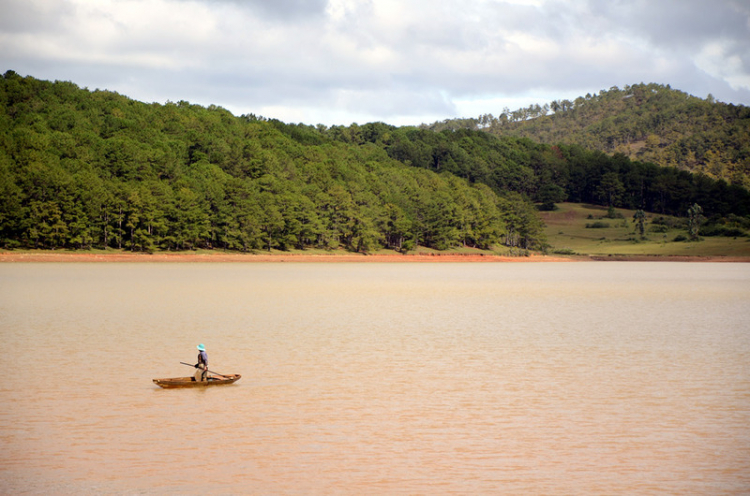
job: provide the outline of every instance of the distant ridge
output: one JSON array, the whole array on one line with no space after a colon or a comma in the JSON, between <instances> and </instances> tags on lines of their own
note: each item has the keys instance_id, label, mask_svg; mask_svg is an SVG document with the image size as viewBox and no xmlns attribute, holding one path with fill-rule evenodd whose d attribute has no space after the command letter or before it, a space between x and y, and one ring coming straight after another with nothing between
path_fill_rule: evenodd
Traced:
<instances>
[{"instance_id":1,"label":"distant ridge","mask_svg":"<svg viewBox=\"0 0 750 496\"><path fill-rule=\"evenodd\" d=\"M477 118L447 120L422 126L436 131L459 128L480 129L498 136L524 137L546 144L576 144L610 154L620 153L632 159L704 174L715 179L723 179L732 184L750 187L750 107L717 102L710 94L705 100L664 85L651 83L604 90L595 95L588 94L573 100L558 100L542 105L537 104L513 111L506 109L498 116L485 114Z\"/></svg>"}]
</instances>

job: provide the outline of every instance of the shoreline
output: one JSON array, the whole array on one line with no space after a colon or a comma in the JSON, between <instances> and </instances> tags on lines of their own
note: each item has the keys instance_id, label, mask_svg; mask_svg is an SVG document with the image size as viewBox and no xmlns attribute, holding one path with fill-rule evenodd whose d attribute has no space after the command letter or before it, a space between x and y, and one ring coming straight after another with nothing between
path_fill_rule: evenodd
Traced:
<instances>
[{"instance_id":1,"label":"shoreline","mask_svg":"<svg viewBox=\"0 0 750 496\"><path fill-rule=\"evenodd\" d=\"M371 254L367 255L354 253L336 254L310 254L298 253L280 254L216 253L132 253L38 252L18 252L6 251L0 253L0 263L23 263L28 262L69 263L73 262L84 263L267 263L271 262L312 263L432 263L459 262L471 263L526 262L569 262L572 258L536 255L525 257L516 257L487 254L381 254Z\"/></svg>"},{"instance_id":2,"label":"shoreline","mask_svg":"<svg viewBox=\"0 0 750 496\"><path fill-rule=\"evenodd\" d=\"M455 253L385 254L381 253L368 255L352 253L312 254L298 253L283 253L261 254L214 252L191 253L187 252L146 254L122 252L110 253L35 251L15 252L11 251L0 251L0 263L203 263L280 263L284 262L299 263L447 263L531 263L588 261L687 262L716 262L749 263L750 257L712 256L661 256L657 255L609 256L554 256L533 254L529 256L506 256L487 253L467 254Z\"/></svg>"}]
</instances>

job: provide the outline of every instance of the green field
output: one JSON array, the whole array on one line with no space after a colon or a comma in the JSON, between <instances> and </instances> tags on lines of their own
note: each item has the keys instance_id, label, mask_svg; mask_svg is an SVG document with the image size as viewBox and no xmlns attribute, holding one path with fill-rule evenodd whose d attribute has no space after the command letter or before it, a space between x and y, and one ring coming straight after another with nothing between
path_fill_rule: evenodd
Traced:
<instances>
[{"instance_id":1,"label":"green field","mask_svg":"<svg viewBox=\"0 0 750 496\"><path fill-rule=\"evenodd\" d=\"M750 237L702 237L697 241L675 241L675 238L689 238L687 229L684 225L685 220L656 214L648 213L645 226L646 231L643 239L636 231L636 225L633 220L634 210L615 209L620 218L607 218L608 210L604 207L582 204L563 203L558 205L558 210L540 213L546 225L545 230L550 248L550 254L584 255L593 256L636 255L724 257L750 257ZM665 233L653 231L666 229Z\"/></svg>"}]
</instances>

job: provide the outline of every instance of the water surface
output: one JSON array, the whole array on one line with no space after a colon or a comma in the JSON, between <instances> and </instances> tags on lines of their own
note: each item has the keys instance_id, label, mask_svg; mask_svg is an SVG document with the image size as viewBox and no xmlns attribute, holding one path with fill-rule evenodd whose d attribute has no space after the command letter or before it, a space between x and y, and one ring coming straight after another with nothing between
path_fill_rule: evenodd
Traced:
<instances>
[{"instance_id":1,"label":"water surface","mask_svg":"<svg viewBox=\"0 0 750 496\"><path fill-rule=\"evenodd\" d=\"M391 264L88 264L0 264L0 329L8 378L0 383L0 494L540 494L747 494L750 487L750 265L701 263ZM194 362L198 342L207 345L211 371L244 375L235 385L204 390L161 390L150 379L192 374L180 361Z\"/></svg>"}]
</instances>

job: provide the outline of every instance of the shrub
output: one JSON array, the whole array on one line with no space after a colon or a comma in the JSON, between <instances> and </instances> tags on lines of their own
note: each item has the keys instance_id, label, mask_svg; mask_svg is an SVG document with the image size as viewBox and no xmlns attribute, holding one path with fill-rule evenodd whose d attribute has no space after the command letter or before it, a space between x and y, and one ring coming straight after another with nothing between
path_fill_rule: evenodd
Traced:
<instances>
[{"instance_id":1,"label":"shrub","mask_svg":"<svg viewBox=\"0 0 750 496\"><path fill-rule=\"evenodd\" d=\"M662 217L664 216L659 216L654 218L651 222L652 225L658 225L665 226L669 229L678 227L682 227L686 225L685 219L668 218Z\"/></svg>"},{"instance_id":2,"label":"shrub","mask_svg":"<svg viewBox=\"0 0 750 496\"><path fill-rule=\"evenodd\" d=\"M727 228L724 232L723 236L730 237L745 237L749 235L744 231L740 229L736 228Z\"/></svg>"},{"instance_id":3,"label":"shrub","mask_svg":"<svg viewBox=\"0 0 750 496\"><path fill-rule=\"evenodd\" d=\"M574 255L577 253L570 248L560 248L562 249L557 249L553 251L554 254L565 255Z\"/></svg>"},{"instance_id":4,"label":"shrub","mask_svg":"<svg viewBox=\"0 0 750 496\"><path fill-rule=\"evenodd\" d=\"M743 237L748 235L744 230L736 227L729 227L721 225L714 224L714 225L707 226L701 231L701 235L710 237L713 236L736 237Z\"/></svg>"},{"instance_id":5,"label":"shrub","mask_svg":"<svg viewBox=\"0 0 750 496\"><path fill-rule=\"evenodd\" d=\"M607 218L614 219L622 219L623 215L619 212L618 212L614 209L615 208L610 206L606 215Z\"/></svg>"},{"instance_id":6,"label":"shrub","mask_svg":"<svg viewBox=\"0 0 750 496\"><path fill-rule=\"evenodd\" d=\"M598 221L593 223L588 223L584 226L587 228L593 229L608 228L610 227L610 224L606 222L602 222Z\"/></svg>"}]
</instances>

